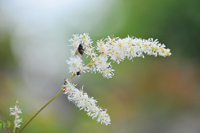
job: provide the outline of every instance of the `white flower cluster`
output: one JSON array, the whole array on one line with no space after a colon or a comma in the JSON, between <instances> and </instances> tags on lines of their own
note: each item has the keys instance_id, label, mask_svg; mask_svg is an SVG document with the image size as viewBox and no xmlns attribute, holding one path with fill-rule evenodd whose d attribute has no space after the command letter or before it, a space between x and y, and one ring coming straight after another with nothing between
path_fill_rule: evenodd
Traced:
<instances>
[{"instance_id":1,"label":"white flower cluster","mask_svg":"<svg viewBox=\"0 0 200 133\"><path fill-rule=\"evenodd\" d=\"M92 46L92 41L89 36L88 34L84 33L85 34L78 35L74 35L73 34L74 38L69 40L71 42L74 49L72 51L71 49L72 57L70 57L70 60L65 61L68 63L69 67L69 72L73 74L71 75L77 74L78 76L77 72L86 72L83 70L89 69L86 67L84 67L83 58L82 60L83 53L87 55L87 57L89 56L94 57L92 56L96 56L94 52L94 48Z\"/></svg>"},{"instance_id":2,"label":"white flower cluster","mask_svg":"<svg viewBox=\"0 0 200 133\"><path fill-rule=\"evenodd\" d=\"M104 77L108 78L112 78L114 75L112 67L111 62L106 62L109 60L107 59L113 60L113 61L118 63L118 64L126 58L126 57L131 60L136 57L144 57L143 53L144 54L157 56L158 55L166 57L171 55L170 50L171 49L166 49L164 44L159 43L158 41L151 38L147 40L130 37L129 36L123 39L118 38L120 37L113 38L109 37L103 40L101 40L97 41L96 50L98 50L99 54L95 53L94 51L94 47L92 47L92 43L93 43L88 34L84 33L84 34L77 35L73 35L74 37L75 38L69 40L71 43L74 49L72 51L72 56L69 60L65 61L67 62L69 66L69 72L73 73L72 74L72 75L77 74L78 75L86 70L93 72L97 72L102 73ZM88 55L86 57L90 56L92 62L85 66L83 62L82 55L84 54Z\"/></svg>"},{"instance_id":3,"label":"white flower cluster","mask_svg":"<svg viewBox=\"0 0 200 133\"><path fill-rule=\"evenodd\" d=\"M82 90L77 89L74 85L69 82L74 76L79 75L83 72L88 71L101 73L104 77L108 78L112 78L114 75L112 67L111 62L108 62L109 59L115 62L119 63L125 59L126 57L131 60L136 57L144 57L143 53L144 54L157 56L158 55L166 57L171 55L170 49L166 49L164 44L160 44L158 41L151 38L147 40L130 37L129 36L123 39L118 38L112 38L108 36L108 38L97 41L96 50L99 52L97 53L94 52L94 48L92 45L92 41L87 33L77 35L73 35L74 38L69 40L73 46L73 50L71 51L72 55L69 60L65 61L69 64L69 72L73 75L71 79L66 81L62 88L65 94L68 94L68 99L76 104L76 106L88 112L87 114L93 118L97 117L97 121L103 123L107 125L110 124L110 118L105 109L100 108L96 105L97 101L92 98L88 97L87 93L83 92L83 87ZM88 65L84 65L83 60L83 54L87 55L87 57L90 57L91 61Z\"/></svg>"},{"instance_id":4,"label":"white flower cluster","mask_svg":"<svg viewBox=\"0 0 200 133\"><path fill-rule=\"evenodd\" d=\"M106 112L107 110L99 108L96 104L98 102L92 97L88 97L87 93L83 92L83 86L81 90L80 90L75 87L75 85L71 84L67 79L65 83L63 86L64 95L65 94L69 95L68 96L68 100L74 102L76 106L80 108L80 110L85 109L83 110L88 112L87 114L93 118L96 118L97 116L97 121L105 124L106 125L110 124L110 117Z\"/></svg>"},{"instance_id":5,"label":"white flower cluster","mask_svg":"<svg viewBox=\"0 0 200 133\"><path fill-rule=\"evenodd\" d=\"M18 101L15 101L15 105L14 108L11 108L10 106L10 115L14 115L15 117L14 124L14 128L18 128L22 125L19 124L22 122L22 118L20 118L19 114L22 114L21 108L20 110L18 106L17 107Z\"/></svg>"}]
</instances>

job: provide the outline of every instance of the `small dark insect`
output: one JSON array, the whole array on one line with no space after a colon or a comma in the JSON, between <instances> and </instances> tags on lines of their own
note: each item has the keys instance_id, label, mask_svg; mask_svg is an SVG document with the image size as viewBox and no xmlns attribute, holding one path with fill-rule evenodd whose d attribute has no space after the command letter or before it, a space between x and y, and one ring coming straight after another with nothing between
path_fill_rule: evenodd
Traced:
<instances>
[{"instance_id":1,"label":"small dark insect","mask_svg":"<svg viewBox=\"0 0 200 133\"><path fill-rule=\"evenodd\" d=\"M111 68L111 65L110 65L106 68Z\"/></svg>"},{"instance_id":2,"label":"small dark insect","mask_svg":"<svg viewBox=\"0 0 200 133\"><path fill-rule=\"evenodd\" d=\"M107 109L101 109L100 111L102 112L103 111L107 111Z\"/></svg>"},{"instance_id":3,"label":"small dark insect","mask_svg":"<svg viewBox=\"0 0 200 133\"><path fill-rule=\"evenodd\" d=\"M68 84L67 83L66 79L64 79L64 85Z\"/></svg>"},{"instance_id":4,"label":"small dark insect","mask_svg":"<svg viewBox=\"0 0 200 133\"><path fill-rule=\"evenodd\" d=\"M83 56L84 51L83 46L82 44L79 44L78 48L78 52Z\"/></svg>"},{"instance_id":5,"label":"small dark insect","mask_svg":"<svg viewBox=\"0 0 200 133\"><path fill-rule=\"evenodd\" d=\"M75 74L80 75L80 71L79 71Z\"/></svg>"}]
</instances>

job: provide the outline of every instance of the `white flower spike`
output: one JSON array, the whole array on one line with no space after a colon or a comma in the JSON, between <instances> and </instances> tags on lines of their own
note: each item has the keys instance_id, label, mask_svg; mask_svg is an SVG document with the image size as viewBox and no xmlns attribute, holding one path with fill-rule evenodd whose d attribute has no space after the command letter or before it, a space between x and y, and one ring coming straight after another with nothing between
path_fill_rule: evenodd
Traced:
<instances>
[{"instance_id":1,"label":"white flower spike","mask_svg":"<svg viewBox=\"0 0 200 133\"><path fill-rule=\"evenodd\" d=\"M10 106L10 115L14 115L15 117L14 124L14 128L20 128L21 125L19 124L22 122L22 118L20 118L19 114L22 114L21 108L20 110L18 105L17 107L18 101L15 101L15 105L14 108L11 108Z\"/></svg>"},{"instance_id":2,"label":"white flower spike","mask_svg":"<svg viewBox=\"0 0 200 133\"><path fill-rule=\"evenodd\" d=\"M131 60L136 57L143 57L144 59L144 54L157 56L159 55L164 57L169 56L171 55L170 50L171 49L166 49L164 44L159 43L157 40L152 40L154 39L150 38L148 40L130 37L129 36L123 39L118 38L120 37L113 38L109 37L103 40L103 39L97 41L96 49L100 53L95 53L94 51L94 47L92 47L92 41L90 38L88 32L83 34L78 35L74 35L73 34L74 38L69 40L71 42L74 49L72 51L72 56L69 61L67 59L67 61L69 68L69 72L73 74L72 75L90 68L91 72L98 72L104 75L103 76L103 77L110 78L114 75L112 67L111 62L108 62L108 58L119 64L122 60L123 61L126 57ZM83 53L90 57L92 62L88 66L84 66L84 64L81 55L79 57L78 53L80 44L84 52Z\"/></svg>"},{"instance_id":3,"label":"white flower spike","mask_svg":"<svg viewBox=\"0 0 200 133\"><path fill-rule=\"evenodd\" d=\"M83 92L83 86L81 90L80 90L75 87L75 85L71 84L67 79L66 81L66 85L63 85L64 94L67 94L68 96L68 100L74 103L80 110L84 109L84 111L86 111L88 115L92 117L92 118L96 118L97 116L97 121L105 124L106 125L110 124L110 117L106 112L106 110L103 110L96 105L97 101L92 97L91 98L86 94L88 93Z\"/></svg>"}]
</instances>

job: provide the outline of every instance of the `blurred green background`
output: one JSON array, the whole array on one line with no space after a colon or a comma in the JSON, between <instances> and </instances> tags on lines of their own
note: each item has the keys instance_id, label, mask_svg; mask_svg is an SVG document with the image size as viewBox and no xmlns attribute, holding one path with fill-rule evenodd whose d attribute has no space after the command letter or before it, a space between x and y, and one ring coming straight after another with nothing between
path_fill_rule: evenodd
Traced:
<instances>
[{"instance_id":1,"label":"blurred green background","mask_svg":"<svg viewBox=\"0 0 200 133\"><path fill-rule=\"evenodd\" d=\"M64 78L71 78L65 60L70 58L70 49L68 39L72 38L72 34L89 33L95 45L96 41L109 35L122 38L127 37L127 35L145 39L152 38L157 39L171 49L172 56L165 58L161 57L145 56L145 58L135 58L133 62L129 60L125 60L119 64L113 63L115 76L111 79L105 79L99 74L95 74L87 73L75 78L72 82L77 84L78 89L84 84L84 89L88 95L97 99L99 106L107 109L111 119L111 125L106 126L99 123L87 116L86 112L80 110L72 103L67 100L67 96L62 94L57 98L31 122L23 132L30 133L95 133L184 133L200 133L200 43L200 1L196 0L168 0L164 1L154 0L98 0L94 1L88 0L78 0L54 1L42 0L37 2L33 0L27 1L22 0L14 1L0 0L0 119L5 119L13 122L14 118L9 115L9 107L14 106L14 101L19 99L19 105L22 110L23 125L27 122L34 113L38 110L60 90L60 87L63 83Z\"/></svg>"}]
</instances>

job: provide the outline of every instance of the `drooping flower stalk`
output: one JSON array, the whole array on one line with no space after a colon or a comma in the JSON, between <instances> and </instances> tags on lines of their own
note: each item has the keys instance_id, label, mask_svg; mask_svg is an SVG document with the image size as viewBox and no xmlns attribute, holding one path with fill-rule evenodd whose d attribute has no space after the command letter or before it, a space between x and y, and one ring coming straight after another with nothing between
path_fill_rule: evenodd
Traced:
<instances>
[{"instance_id":1,"label":"drooping flower stalk","mask_svg":"<svg viewBox=\"0 0 200 133\"><path fill-rule=\"evenodd\" d=\"M70 83L67 79L66 82L63 86L64 90L64 94L67 94L68 96L68 100L73 102L80 110L84 109L84 111L88 112L87 114L93 118L96 118L97 116L97 121L105 124L106 125L110 124L110 116L105 112L108 110L102 109L96 105L97 101L92 97L89 97L83 90L83 86L81 90L77 89L74 84Z\"/></svg>"}]
</instances>

